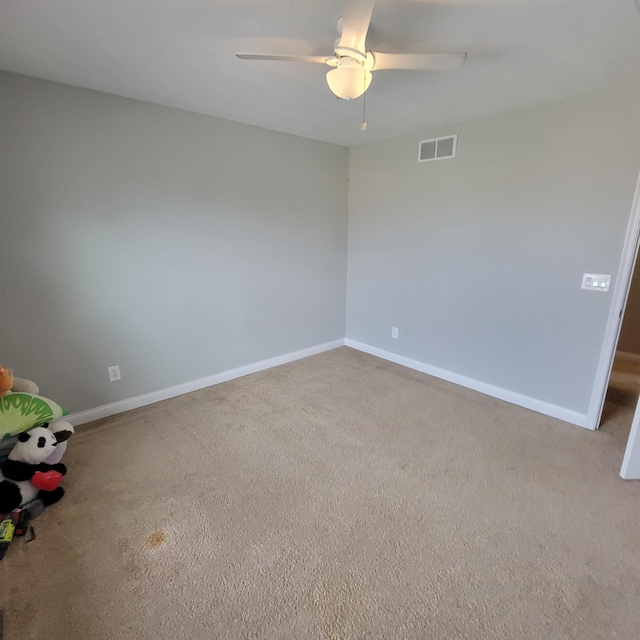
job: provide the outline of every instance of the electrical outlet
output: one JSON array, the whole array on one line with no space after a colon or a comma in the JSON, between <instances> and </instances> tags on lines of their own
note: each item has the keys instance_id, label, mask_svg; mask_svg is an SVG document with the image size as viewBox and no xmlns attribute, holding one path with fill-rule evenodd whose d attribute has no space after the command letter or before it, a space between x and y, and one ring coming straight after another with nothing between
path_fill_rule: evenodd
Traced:
<instances>
[{"instance_id":1,"label":"electrical outlet","mask_svg":"<svg viewBox=\"0 0 640 640\"><path fill-rule=\"evenodd\" d=\"M108 367L108 373L110 382L121 380L121 377L119 365L115 365L115 366Z\"/></svg>"},{"instance_id":2,"label":"electrical outlet","mask_svg":"<svg viewBox=\"0 0 640 640\"><path fill-rule=\"evenodd\" d=\"M396 327L392 327L391 333L391 337L395 339L397 339L399 336L399 329Z\"/></svg>"}]
</instances>

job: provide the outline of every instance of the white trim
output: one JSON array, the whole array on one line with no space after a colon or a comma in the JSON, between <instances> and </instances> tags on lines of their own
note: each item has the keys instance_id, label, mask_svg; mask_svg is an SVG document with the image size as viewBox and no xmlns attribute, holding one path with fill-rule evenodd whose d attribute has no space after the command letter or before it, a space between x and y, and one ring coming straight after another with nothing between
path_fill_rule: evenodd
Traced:
<instances>
[{"instance_id":1,"label":"white trim","mask_svg":"<svg viewBox=\"0 0 640 640\"><path fill-rule=\"evenodd\" d=\"M443 369L359 342L346 338L345 345L355 349L421 372L514 404L567 422L582 427L586 427L586 415L496 386L489 384Z\"/></svg>"},{"instance_id":2,"label":"white trim","mask_svg":"<svg viewBox=\"0 0 640 640\"><path fill-rule=\"evenodd\" d=\"M631 352L617 350L615 356L617 359L632 363L640 363L640 354Z\"/></svg>"},{"instance_id":3,"label":"white trim","mask_svg":"<svg viewBox=\"0 0 640 640\"><path fill-rule=\"evenodd\" d=\"M333 341L239 367L203 378L161 390L119 401L66 416L64 419L76 426L168 399L251 374L344 346L344 338Z\"/></svg>"},{"instance_id":4,"label":"white trim","mask_svg":"<svg viewBox=\"0 0 640 640\"><path fill-rule=\"evenodd\" d=\"M640 398L637 405L628 440L621 468L620 475L623 479L632 480L640 479L640 473L638 473L638 466L637 459L640 443ZM634 467L635 471L629 469L633 457L637 458Z\"/></svg>"},{"instance_id":5,"label":"white trim","mask_svg":"<svg viewBox=\"0 0 640 640\"><path fill-rule=\"evenodd\" d=\"M626 233L621 257L614 288L598 366L596 373L587 416L587 428L598 429L601 417L621 326L621 322L628 297L640 239L640 174L639 176Z\"/></svg>"}]
</instances>

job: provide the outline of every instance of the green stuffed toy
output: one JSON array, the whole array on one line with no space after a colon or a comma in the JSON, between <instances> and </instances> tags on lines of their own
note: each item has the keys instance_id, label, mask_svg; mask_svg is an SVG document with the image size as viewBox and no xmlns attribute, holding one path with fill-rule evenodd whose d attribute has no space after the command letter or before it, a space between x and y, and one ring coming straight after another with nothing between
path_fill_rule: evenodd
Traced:
<instances>
[{"instance_id":1,"label":"green stuffed toy","mask_svg":"<svg viewBox=\"0 0 640 640\"><path fill-rule=\"evenodd\" d=\"M54 421L67 413L55 402L38 394L39 388L32 380L14 377L12 371L0 366L0 457L7 441L21 433L33 428Z\"/></svg>"}]
</instances>

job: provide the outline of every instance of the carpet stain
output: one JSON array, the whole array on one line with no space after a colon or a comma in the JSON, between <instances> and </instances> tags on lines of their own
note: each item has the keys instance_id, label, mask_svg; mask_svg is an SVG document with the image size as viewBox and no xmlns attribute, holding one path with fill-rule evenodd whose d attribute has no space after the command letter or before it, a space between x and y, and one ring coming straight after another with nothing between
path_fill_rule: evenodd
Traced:
<instances>
[{"instance_id":1,"label":"carpet stain","mask_svg":"<svg viewBox=\"0 0 640 640\"><path fill-rule=\"evenodd\" d=\"M165 543L167 538L166 534L160 531L155 531L147 537L145 543L148 548L153 549L157 549Z\"/></svg>"},{"instance_id":2,"label":"carpet stain","mask_svg":"<svg viewBox=\"0 0 640 640\"><path fill-rule=\"evenodd\" d=\"M319 616L322 634L325 640L343 640L354 636L358 627L361 622L362 606L360 594L353 584L341 579L329 578L311 589L308 595L308 600L311 607Z\"/></svg>"}]
</instances>

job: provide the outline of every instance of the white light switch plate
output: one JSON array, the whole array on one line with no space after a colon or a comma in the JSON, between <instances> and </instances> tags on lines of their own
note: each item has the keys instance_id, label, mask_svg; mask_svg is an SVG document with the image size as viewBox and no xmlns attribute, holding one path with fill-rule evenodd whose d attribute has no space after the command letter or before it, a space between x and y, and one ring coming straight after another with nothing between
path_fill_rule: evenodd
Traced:
<instances>
[{"instance_id":1,"label":"white light switch plate","mask_svg":"<svg viewBox=\"0 0 640 640\"><path fill-rule=\"evenodd\" d=\"M585 273L583 276L581 288L584 289L605 292L609 291L611 278L611 275L601 274L595 274Z\"/></svg>"}]
</instances>

